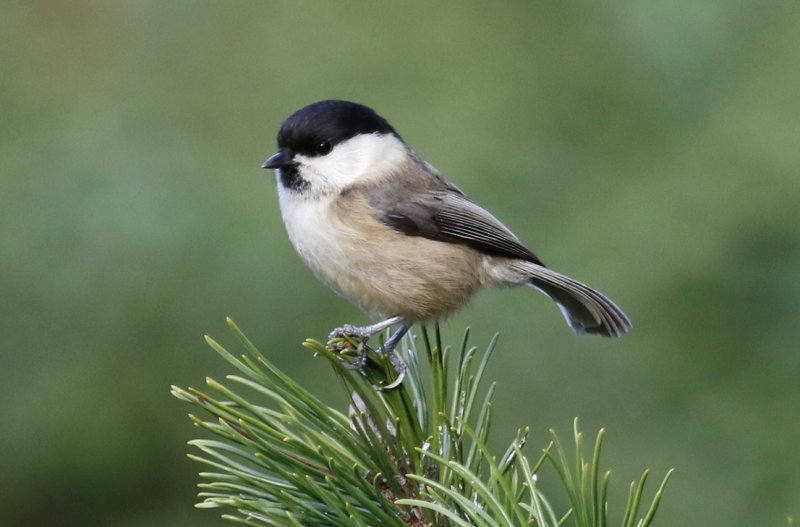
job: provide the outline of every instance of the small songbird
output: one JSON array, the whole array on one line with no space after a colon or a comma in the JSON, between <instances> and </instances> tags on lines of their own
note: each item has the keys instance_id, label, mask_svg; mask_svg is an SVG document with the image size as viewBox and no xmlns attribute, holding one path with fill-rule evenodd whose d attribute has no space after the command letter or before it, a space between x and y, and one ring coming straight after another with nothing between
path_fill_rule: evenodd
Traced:
<instances>
[{"instance_id":1,"label":"small songbird","mask_svg":"<svg viewBox=\"0 0 800 527\"><path fill-rule=\"evenodd\" d=\"M582 283L547 268L505 225L476 203L409 147L385 119L365 105L339 100L323 100L296 111L283 122L277 138L278 151L263 164L263 168L275 169L280 210L289 238L298 254L322 282L369 314L384 319L376 324L360 327L346 325L331 332L330 338L349 336L362 340L394 325L400 326L384 346L385 352L395 345L413 323L439 320L468 303L475 292L486 286L531 285L555 301L575 333L618 337L632 326L627 316L610 299Z\"/></svg>"}]
</instances>

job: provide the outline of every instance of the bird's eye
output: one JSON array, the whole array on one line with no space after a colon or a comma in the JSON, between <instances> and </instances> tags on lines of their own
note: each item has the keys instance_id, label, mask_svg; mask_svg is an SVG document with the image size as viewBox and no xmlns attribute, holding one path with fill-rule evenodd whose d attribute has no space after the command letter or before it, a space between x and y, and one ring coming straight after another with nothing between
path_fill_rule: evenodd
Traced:
<instances>
[{"instance_id":1,"label":"bird's eye","mask_svg":"<svg viewBox=\"0 0 800 527\"><path fill-rule=\"evenodd\" d=\"M324 156L330 153L332 149L331 143L327 141L323 141L318 144L316 148L316 155Z\"/></svg>"}]
</instances>

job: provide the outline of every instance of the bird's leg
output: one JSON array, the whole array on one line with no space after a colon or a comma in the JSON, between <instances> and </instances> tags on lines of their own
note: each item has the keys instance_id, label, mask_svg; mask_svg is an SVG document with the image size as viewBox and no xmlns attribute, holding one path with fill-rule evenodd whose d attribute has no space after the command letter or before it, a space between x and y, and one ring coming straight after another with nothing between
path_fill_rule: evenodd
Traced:
<instances>
[{"instance_id":1,"label":"bird's leg","mask_svg":"<svg viewBox=\"0 0 800 527\"><path fill-rule=\"evenodd\" d=\"M382 354L389 355L391 354L396 346L402 339L408 331L410 326L406 324L401 324L394 334L385 342L382 348Z\"/></svg>"},{"instance_id":2,"label":"bird's leg","mask_svg":"<svg viewBox=\"0 0 800 527\"><path fill-rule=\"evenodd\" d=\"M403 316L395 316L374 324L366 326L355 326L348 324L338 327L331 331L328 337L329 341L331 340L350 337L362 344L366 342L370 337L396 324L403 322Z\"/></svg>"},{"instance_id":3,"label":"bird's leg","mask_svg":"<svg viewBox=\"0 0 800 527\"><path fill-rule=\"evenodd\" d=\"M379 353L390 358L393 367L398 375L397 378L388 385L379 388L380 391L393 389L401 384L405 376L406 370L406 365L398 358L392 355L393 350L409 330L410 326L403 323L395 332L384 344Z\"/></svg>"}]
</instances>

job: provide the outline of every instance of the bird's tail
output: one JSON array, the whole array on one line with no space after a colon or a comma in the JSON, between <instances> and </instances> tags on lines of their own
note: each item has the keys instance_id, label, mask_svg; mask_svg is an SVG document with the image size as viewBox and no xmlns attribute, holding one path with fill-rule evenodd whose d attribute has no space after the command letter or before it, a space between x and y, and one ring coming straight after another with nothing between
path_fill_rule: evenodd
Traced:
<instances>
[{"instance_id":1,"label":"bird's tail","mask_svg":"<svg viewBox=\"0 0 800 527\"><path fill-rule=\"evenodd\" d=\"M577 334L595 334L607 337L617 337L627 332L633 326L624 312L609 299L602 294L588 286L574 279L533 263L520 261L518 271L523 271L528 279L528 283L548 296L557 303L568 323Z\"/></svg>"}]
</instances>

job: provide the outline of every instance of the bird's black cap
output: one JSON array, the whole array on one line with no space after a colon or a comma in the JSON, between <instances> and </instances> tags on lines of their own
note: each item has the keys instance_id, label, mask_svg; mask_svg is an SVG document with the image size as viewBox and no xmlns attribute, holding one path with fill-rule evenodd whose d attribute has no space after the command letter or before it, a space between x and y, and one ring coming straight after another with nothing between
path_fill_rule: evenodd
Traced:
<instances>
[{"instance_id":1,"label":"bird's black cap","mask_svg":"<svg viewBox=\"0 0 800 527\"><path fill-rule=\"evenodd\" d=\"M326 144L330 147L360 134L391 134L400 137L387 121L367 106L352 102L340 100L324 100L306 106L295 112L284 121L278 135L278 148L306 155L319 155L320 145Z\"/></svg>"}]
</instances>

